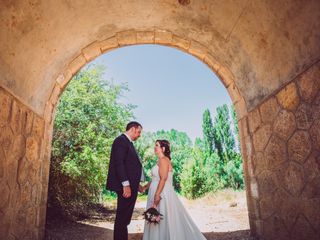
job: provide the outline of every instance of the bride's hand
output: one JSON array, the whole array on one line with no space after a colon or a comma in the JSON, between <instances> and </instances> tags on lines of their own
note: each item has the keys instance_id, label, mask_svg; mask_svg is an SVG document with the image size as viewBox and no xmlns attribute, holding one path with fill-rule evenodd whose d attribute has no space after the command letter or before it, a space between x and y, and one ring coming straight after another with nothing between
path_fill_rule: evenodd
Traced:
<instances>
[{"instance_id":1,"label":"bride's hand","mask_svg":"<svg viewBox=\"0 0 320 240\"><path fill-rule=\"evenodd\" d=\"M153 204L156 208L160 202L161 198L160 195L155 195L154 198L154 204Z\"/></svg>"}]
</instances>

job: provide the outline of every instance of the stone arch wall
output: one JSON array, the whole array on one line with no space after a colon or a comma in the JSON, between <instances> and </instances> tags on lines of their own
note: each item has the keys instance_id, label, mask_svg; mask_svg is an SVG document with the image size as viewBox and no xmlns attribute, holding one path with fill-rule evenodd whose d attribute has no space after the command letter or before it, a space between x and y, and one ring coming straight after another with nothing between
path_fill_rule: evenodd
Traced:
<instances>
[{"instance_id":1,"label":"stone arch wall","mask_svg":"<svg viewBox=\"0 0 320 240\"><path fill-rule=\"evenodd\" d=\"M9 188L5 190L7 194L12 196L10 200L16 203L12 205L11 214L8 205L4 205L3 210L9 214L4 216L9 223L2 225L7 229L1 233L6 237L10 236L20 238L21 235L31 239L42 238L45 219L47 194L48 177L50 161L52 133L55 111L61 95L64 89L75 74L84 66L98 56L114 49L125 46L141 44L156 44L170 46L178 49L194 56L204 63L217 74L229 93L235 106L239 120L247 114L247 109L245 101L237 87L233 75L227 68L223 66L213 57L208 48L196 41L182 38L168 31L163 30L145 31L135 31L131 30L117 33L115 35L103 40L94 42L82 49L80 54L70 61L58 76L55 81L54 86L48 99L45 108L43 116L33 115L41 119L42 127L41 133L36 132L37 141L34 142L34 146L26 145L21 145L27 150L36 151L39 155L29 163L25 153L20 156L16 156L16 165L11 170L18 169L17 175L13 176L6 176L7 179L19 178L18 175L27 177L27 172L35 165L41 169L41 174L36 175L29 185L30 179L27 180L28 186L26 190L19 180ZM22 109L27 108L20 103L21 107L17 109L12 106L11 102L20 102L17 98L7 93L3 89L4 100L6 107L8 116L3 118L5 127L9 127L16 111L21 112L27 111ZM25 208L25 203L30 201L33 198L39 198L41 195L41 201L39 200L30 208ZM27 198L13 197L12 193L22 191L26 191ZM19 115L19 118L15 121L21 121L21 123L27 125L25 117ZM34 187L35 183L41 179L41 187ZM26 128L24 134L26 138L29 134ZM15 206L20 209L18 212L14 211ZM26 213L34 213L30 218ZM10 136L7 138L14 138L17 136ZM9 124L6 126L7 119Z\"/></svg>"},{"instance_id":2,"label":"stone arch wall","mask_svg":"<svg viewBox=\"0 0 320 240\"><path fill-rule=\"evenodd\" d=\"M251 230L262 239L320 239L320 233L320 104L320 61L306 71L274 93L265 101L247 114L239 123L242 127L242 150L248 166L244 168L248 170L246 177L250 178L248 187L248 203L249 207L258 211L249 211Z\"/></svg>"},{"instance_id":3,"label":"stone arch wall","mask_svg":"<svg viewBox=\"0 0 320 240\"><path fill-rule=\"evenodd\" d=\"M320 20L320 4L318 0L285 2L277 1L219 1L198 0L182 6L174 0L144 1L106 1L92 0L89 4L84 1L40 1L5 1L0 4L0 115L0 239L42 239L44 229L53 117L56 104L63 89L72 76L83 65L100 54L116 47L140 43L161 44L176 47L197 57L208 65L222 80L236 104L240 130L250 224L252 235L264 239L319 239L320 220L319 167L319 94Z\"/></svg>"}]
</instances>

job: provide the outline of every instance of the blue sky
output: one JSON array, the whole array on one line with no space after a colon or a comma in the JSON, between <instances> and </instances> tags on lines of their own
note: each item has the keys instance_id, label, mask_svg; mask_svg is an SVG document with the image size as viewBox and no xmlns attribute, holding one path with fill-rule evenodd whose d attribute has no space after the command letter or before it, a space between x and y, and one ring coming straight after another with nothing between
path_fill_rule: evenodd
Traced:
<instances>
[{"instance_id":1,"label":"blue sky","mask_svg":"<svg viewBox=\"0 0 320 240\"><path fill-rule=\"evenodd\" d=\"M202 115L205 109L209 109L214 116L216 107L226 103L231 105L231 100L225 88L221 82L207 66L195 57L173 48L156 45L137 45L116 49L101 56L92 62L95 64L102 64L106 66L105 78L113 80L115 84L123 83L127 83L130 91L125 94L125 98L120 99L122 102L137 105L134 114L136 118L143 126L145 131L169 130L174 129L186 132L193 141L197 137L202 137Z\"/></svg>"}]
</instances>

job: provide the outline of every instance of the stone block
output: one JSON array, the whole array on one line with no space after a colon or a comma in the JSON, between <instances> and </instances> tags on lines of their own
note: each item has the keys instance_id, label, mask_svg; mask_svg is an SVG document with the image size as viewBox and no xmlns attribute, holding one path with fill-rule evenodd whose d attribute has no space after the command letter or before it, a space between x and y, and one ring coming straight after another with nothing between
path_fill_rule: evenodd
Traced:
<instances>
[{"instance_id":1,"label":"stone block","mask_svg":"<svg viewBox=\"0 0 320 240\"><path fill-rule=\"evenodd\" d=\"M15 101L13 101L12 108L11 112L12 111L11 115L10 124L12 130L14 134L18 134L21 133L24 120L23 122L22 119L22 112L21 108L17 102Z\"/></svg>"},{"instance_id":2,"label":"stone block","mask_svg":"<svg viewBox=\"0 0 320 240\"><path fill-rule=\"evenodd\" d=\"M1 184L0 193L0 210L3 212L7 212L5 211L9 204L10 196L10 192L11 192L9 187L8 184L4 183Z\"/></svg>"},{"instance_id":3,"label":"stone block","mask_svg":"<svg viewBox=\"0 0 320 240\"><path fill-rule=\"evenodd\" d=\"M320 119L316 119L312 125L309 131L311 136L313 146L318 150L320 150Z\"/></svg>"},{"instance_id":4,"label":"stone block","mask_svg":"<svg viewBox=\"0 0 320 240\"><path fill-rule=\"evenodd\" d=\"M142 32L137 32L137 43L140 44L153 44L155 40L155 35L154 31L140 31Z\"/></svg>"},{"instance_id":5,"label":"stone block","mask_svg":"<svg viewBox=\"0 0 320 240\"><path fill-rule=\"evenodd\" d=\"M316 151L313 151L309 156L307 160L305 161L304 166L304 170L306 174L307 180L308 182L312 180L314 178L318 176L320 176L320 152ZM320 188L319 189L320 191ZM320 195L319 196L320 198Z\"/></svg>"},{"instance_id":6,"label":"stone block","mask_svg":"<svg viewBox=\"0 0 320 240\"><path fill-rule=\"evenodd\" d=\"M312 180L307 183L303 191L302 196L305 199L320 199L320 175L316 175ZM320 228L320 225L319 226Z\"/></svg>"},{"instance_id":7,"label":"stone block","mask_svg":"<svg viewBox=\"0 0 320 240\"><path fill-rule=\"evenodd\" d=\"M274 134L276 135L284 140L288 140L288 139L293 133L296 127L295 118L294 114L292 112L285 110L281 110L276 118L274 122Z\"/></svg>"},{"instance_id":8,"label":"stone block","mask_svg":"<svg viewBox=\"0 0 320 240\"><path fill-rule=\"evenodd\" d=\"M287 161L287 154L286 145L284 141L278 137L276 136L272 136L266 147L266 148L264 152L264 156L266 160L267 168L270 170L274 170L278 168L281 164Z\"/></svg>"},{"instance_id":9,"label":"stone block","mask_svg":"<svg viewBox=\"0 0 320 240\"><path fill-rule=\"evenodd\" d=\"M299 106L295 113L296 121L296 122L298 129L305 129L303 130L309 129L313 121L313 117L311 107L308 105L304 103Z\"/></svg>"},{"instance_id":10,"label":"stone block","mask_svg":"<svg viewBox=\"0 0 320 240\"><path fill-rule=\"evenodd\" d=\"M249 134L249 127L247 122L247 118L246 117L242 118L242 119L238 121L239 129L239 133L242 135L240 136L247 137Z\"/></svg>"},{"instance_id":11,"label":"stone block","mask_svg":"<svg viewBox=\"0 0 320 240\"><path fill-rule=\"evenodd\" d=\"M32 195L31 186L29 182L27 181L20 190L19 195L19 200L23 208L27 208L33 205L31 201Z\"/></svg>"},{"instance_id":12,"label":"stone block","mask_svg":"<svg viewBox=\"0 0 320 240\"><path fill-rule=\"evenodd\" d=\"M30 110L28 110L24 113L26 114L24 128L24 135L26 136L30 134L32 130L33 123L34 113Z\"/></svg>"},{"instance_id":13,"label":"stone block","mask_svg":"<svg viewBox=\"0 0 320 240\"><path fill-rule=\"evenodd\" d=\"M238 102L234 103L234 104L236 111L238 121L240 120L247 115L247 108L246 103L244 99L244 98L241 97L241 98Z\"/></svg>"},{"instance_id":14,"label":"stone block","mask_svg":"<svg viewBox=\"0 0 320 240\"><path fill-rule=\"evenodd\" d=\"M267 170L267 166L268 167L266 158L264 156L263 152L256 152L253 157L253 169L254 173L256 176L260 174L262 171Z\"/></svg>"},{"instance_id":15,"label":"stone block","mask_svg":"<svg viewBox=\"0 0 320 240\"><path fill-rule=\"evenodd\" d=\"M313 66L300 76L297 81L298 88L302 99L307 102L311 103L319 91L320 89L320 71L319 67L315 66Z\"/></svg>"},{"instance_id":16,"label":"stone block","mask_svg":"<svg viewBox=\"0 0 320 240\"><path fill-rule=\"evenodd\" d=\"M228 86L227 90L232 100L233 104L237 103L241 98L240 92L239 91L236 85L234 84L236 83L232 83Z\"/></svg>"},{"instance_id":17,"label":"stone block","mask_svg":"<svg viewBox=\"0 0 320 240\"><path fill-rule=\"evenodd\" d=\"M265 123L270 123L272 124L278 113L280 109L280 108L275 97L273 97L261 104L260 109L260 113L262 122Z\"/></svg>"},{"instance_id":18,"label":"stone block","mask_svg":"<svg viewBox=\"0 0 320 240\"><path fill-rule=\"evenodd\" d=\"M118 41L116 37L112 37L107 39L106 39L100 42L101 51L104 52L117 48L119 45Z\"/></svg>"},{"instance_id":19,"label":"stone block","mask_svg":"<svg viewBox=\"0 0 320 240\"><path fill-rule=\"evenodd\" d=\"M0 146L2 146L6 154L10 149L13 142L13 133L10 127L3 127L1 128L0 129L0 133L1 131L0 138Z\"/></svg>"},{"instance_id":20,"label":"stone block","mask_svg":"<svg viewBox=\"0 0 320 240\"><path fill-rule=\"evenodd\" d=\"M5 153L1 146L0 147L0 182L4 176L5 172L6 160Z\"/></svg>"},{"instance_id":21,"label":"stone block","mask_svg":"<svg viewBox=\"0 0 320 240\"><path fill-rule=\"evenodd\" d=\"M128 30L130 31L125 31L117 33L116 35L119 46L133 45L137 43L137 36L135 31L134 31Z\"/></svg>"},{"instance_id":22,"label":"stone block","mask_svg":"<svg viewBox=\"0 0 320 240\"><path fill-rule=\"evenodd\" d=\"M250 193L253 198L258 199L259 197L259 196L258 186L256 178L251 178L250 181Z\"/></svg>"},{"instance_id":23,"label":"stone block","mask_svg":"<svg viewBox=\"0 0 320 240\"><path fill-rule=\"evenodd\" d=\"M171 32L160 30L156 30L155 33L155 43L158 44L171 45L172 41L173 35Z\"/></svg>"},{"instance_id":24,"label":"stone block","mask_svg":"<svg viewBox=\"0 0 320 240\"><path fill-rule=\"evenodd\" d=\"M17 182L19 183L20 187L22 187L28 182L30 175L31 163L26 160L28 159L24 158L21 158L18 165L18 173Z\"/></svg>"},{"instance_id":25,"label":"stone block","mask_svg":"<svg viewBox=\"0 0 320 240\"><path fill-rule=\"evenodd\" d=\"M310 224L313 228L313 229L318 230L318 235L316 234L312 237L317 236L319 237L320 231L319 233L320 227L320 198L318 197L319 198L307 199L309 200L303 199L305 200L303 203L303 213L306 218ZM319 239L320 238L315 238L317 239ZM314 238L310 238L313 239L315 239Z\"/></svg>"},{"instance_id":26,"label":"stone block","mask_svg":"<svg viewBox=\"0 0 320 240\"><path fill-rule=\"evenodd\" d=\"M260 127L253 135L253 143L255 151L263 151L271 136L272 132L271 126L268 124Z\"/></svg>"},{"instance_id":27,"label":"stone block","mask_svg":"<svg viewBox=\"0 0 320 240\"><path fill-rule=\"evenodd\" d=\"M39 138L43 138L44 136L44 123L45 123L43 119L36 115L34 115L34 118L32 132L33 136L35 136Z\"/></svg>"},{"instance_id":28,"label":"stone block","mask_svg":"<svg viewBox=\"0 0 320 240\"><path fill-rule=\"evenodd\" d=\"M265 219L271 216L275 213L276 209L276 204L274 204L274 199L272 194L267 196L266 196L261 199L259 203L261 216L262 219Z\"/></svg>"},{"instance_id":29,"label":"stone block","mask_svg":"<svg viewBox=\"0 0 320 240\"><path fill-rule=\"evenodd\" d=\"M266 240L286 240L290 239L290 235L285 226L284 221L281 217L276 214L275 214L263 221L263 239Z\"/></svg>"},{"instance_id":30,"label":"stone block","mask_svg":"<svg viewBox=\"0 0 320 240\"><path fill-rule=\"evenodd\" d=\"M304 215L300 214L297 219L295 224L292 230L291 236L292 236L291 240L301 240L305 239L310 240L319 240L319 236L316 232L312 227L309 222Z\"/></svg>"},{"instance_id":31,"label":"stone block","mask_svg":"<svg viewBox=\"0 0 320 240\"><path fill-rule=\"evenodd\" d=\"M87 62L88 62L94 59L100 55L101 55L100 43L98 42L94 42L92 43L83 49L82 48L82 52Z\"/></svg>"},{"instance_id":32,"label":"stone block","mask_svg":"<svg viewBox=\"0 0 320 240\"><path fill-rule=\"evenodd\" d=\"M191 41L190 44L190 46L188 50L190 54L191 54L197 57L201 60L203 60L204 59L207 54L208 56L208 51L206 47L203 45L195 41Z\"/></svg>"},{"instance_id":33,"label":"stone block","mask_svg":"<svg viewBox=\"0 0 320 240\"><path fill-rule=\"evenodd\" d=\"M175 46L180 49L186 51L189 49L190 45L190 41L179 37L175 35L173 35L172 40L172 45Z\"/></svg>"},{"instance_id":34,"label":"stone block","mask_svg":"<svg viewBox=\"0 0 320 240\"><path fill-rule=\"evenodd\" d=\"M37 160L39 157L39 144L36 138L34 137L28 137L26 141L26 158L30 161L32 162Z\"/></svg>"},{"instance_id":35,"label":"stone block","mask_svg":"<svg viewBox=\"0 0 320 240\"><path fill-rule=\"evenodd\" d=\"M10 96L6 94L4 90L1 87L0 89L0 127L1 127L5 126L8 122L10 113L11 107L12 102Z\"/></svg>"},{"instance_id":36,"label":"stone block","mask_svg":"<svg viewBox=\"0 0 320 240\"><path fill-rule=\"evenodd\" d=\"M221 66L218 62L212 55L208 54L207 53L203 60L220 78L220 74L222 76L221 79L225 86L226 87L228 87L229 86L232 81L233 83L233 78L227 72L223 72L226 71L225 68L222 69L223 73L222 71L219 75L218 73L220 69L220 65Z\"/></svg>"},{"instance_id":37,"label":"stone block","mask_svg":"<svg viewBox=\"0 0 320 240\"><path fill-rule=\"evenodd\" d=\"M266 197L272 195L276 190L278 186L277 180L275 175L270 171L265 171L258 175L257 177L257 181L260 194L261 198Z\"/></svg>"},{"instance_id":38,"label":"stone block","mask_svg":"<svg viewBox=\"0 0 320 240\"><path fill-rule=\"evenodd\" d=\"M233 82L234 84L235 77L230 70L226 67L222 66L218 63L214 63L216 64L212 67L214 67L213 69L217 68L217 75L221 80L225 87L228 88ZM204 59L209 55L207 54Z\"/></svg>"},{"instance_id":39,"label":"stone block","mask_svg":"<svg viewBox=\"0 0 320 240\"><path fill-rule=\"evenodd\" d=\"M311 106L312 112L312 116L313 120L318 119L320 119L320 90L317 96L313 102Z\"/></svg>"},{"instance_id":40,"label":"stone block","mask_svg":"<svg viewBox=\"0 0 320 240\"><path fill-rule=\"evenodd\" d=\"M14 137L12 148L11 146L8 156L8 160L11 161L19 161L19 159L23 157L25 153L26 149L26 140L24 136L23 135L19 135Z\"/></svg>"},{"instance_id":41,"label":"stone block","mask_svg":"<svg viewBox=\"0 0 320 240\"><path fill-rule=\"evenodd\" d=\"M302 166L294 162L288 162L284 164L283 164L281 168L277 171L277 176L279 183L281 183L284 189L289 192L292 196L296 197L300 196L301 193L306 183L305 180L305 174Z\"/></svg>"},{"instance_id":42,"label":"stone block","mask_svg":"<svg viewBox=\"0 0 320 240\"><path fill-rule=\"evenodd\" d=\"M300 102L300 101L296 86L294 82L293 82L289 84L276 95L277 98L280 105L285 109L293 111L297 108Z\"/></svg>"},{"instance_id":43,"label":"stone block","mask_svg":"<svg viewBox=\"0 0 320 240\"><path fill-rule=\"evenodd\" d=\"M258 108L256 108L256 109L248 113L248 120L250 133L254 133L260 126L261 124L261 120L260 113Z\"/></svg>"},{"instance_id":44,"label":"stone block","mask_svg":"<svg viewBox=\"0 0 320 240\"><path fill-rule=\"evenodd\" d=\"M299 214L302 210L303 206L302 206L300 198L289 196L284 195L282 196L285 202L282 205L278 214L279 214L282 219L284 220L286 230L287 229L292 229Z\"/></svg>"},{"instance_id":45,"label":"stone block","mask_svg":"<svg viewBox=\"0 0 320 240\"><path fill-rule=\"evenodd\" d=\"M294 133L294 135L289 139L288 144L288 149L289 159L297 161L303 163L305 162L311 152L312 146L310 137L307 131L299 130Z\"/></svg>"},{"instance_id":46,"label":"stone block","mask_svg":"<svg viewBox=\"0 0 320 240\"><path fill-rule=\"evenodd\" d=\"M57 83L56 82L52 90L49 100L53 105L56 105L58 102L60 95L62 92L60 85Z\"/></svg>"},{"instance_id":47,"label":"stone block","mask_svg":"<svg viewBox=\"0 0 320 240\"><path fill-rule=\"evenodd\" d=\"M81 54L75 58L69 65L68 68L72 74L73 75L77 73L86 63L86 60L84 56L82 55L84 54Z\"/></svg>"}]
</instances>

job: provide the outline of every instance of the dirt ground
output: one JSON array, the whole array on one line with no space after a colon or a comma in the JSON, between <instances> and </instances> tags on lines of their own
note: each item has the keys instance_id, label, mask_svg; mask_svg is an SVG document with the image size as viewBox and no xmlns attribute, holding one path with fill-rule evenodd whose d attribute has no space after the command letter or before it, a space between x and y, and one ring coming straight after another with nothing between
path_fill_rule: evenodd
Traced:
<instances>
[{"instance_id":1,"label":"dirt ground","mask_svg":"<svg viewBox=\"0 0 320 240\"><path fill-rule=\"evenodd\" d=\"M207 196L201 199L194 200L190 200L180 197L181 200L198 227L208 240L248 240L250 235L247 208L245 192L235 192L231 190L226 190L221 192ZM112 239L113 233L113 223L115 215L115 208L114 203L107 203L107 210L89 219L77 222L53 221L47 221L46 232L46 240L52 239L59 240L65 239L72 240L102 240ZM136 206L132 220L129 226L129 240L141 240L144 224L142 214L145 209L146 204L146 200L138 200Z\"/></svg>"}]
</instances>

